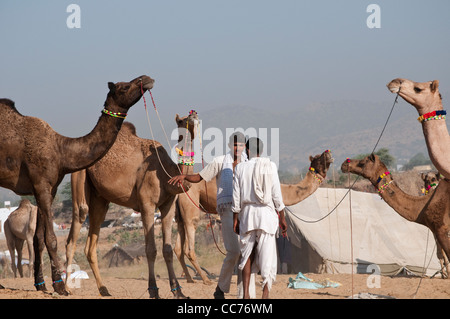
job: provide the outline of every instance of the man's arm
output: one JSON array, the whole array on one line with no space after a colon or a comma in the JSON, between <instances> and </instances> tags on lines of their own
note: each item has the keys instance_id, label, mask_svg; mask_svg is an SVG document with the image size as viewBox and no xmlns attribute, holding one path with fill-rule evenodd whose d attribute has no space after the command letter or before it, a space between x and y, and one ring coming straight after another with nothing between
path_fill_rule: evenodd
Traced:
<instances>
[{"instance_id":1,"label":"man's arm","mask_svg":"<svg viewBox=\"0 0 450 319\"><path fill-rule=\"evenodd\" d=\"M197 173L197 174L188 175L184 174L175 176L171 178L168 182L169 184L174 185L178 184L179 183L181 184L185 180L192 183L198 183L203 180L202 176L201 175Z\"/></svg>"},{"instance_id":2,"label":"man's arm","mask_svg":"<svg viewBox=\"0 0 450 319\"><path fill-rule=\"evenodd\" d=\"M215 158L212 162L207 165L203 170L198 173L189 175L183 174L173 177L167 182L170 184L175 185L179 183L181 183L185 180L192 183L198 183L203 180L207 181L208 182L214 178L219 172L219 167L218 158Z\"/></svg>"},{"instance_id":3,"label":"man's arm","mask_svg":"<svg viewBox=\"0 0 450 319\"><path fill-rule=\"evenodd\" d=\"M239 213L241 209L240 194L240 188L238 172L238 168L236 166L236 171L233 178L233 193L231 210L233 213L233 229L237 235L240 231L239 226Z\"/></svg>"},{"instance_id":4,"label":"man's arm","mask_svg":"<svg viewBox=\"0 0 450 319\"><path fill-rule=\"evenodd\" d=\"M273 175L272 182L273 180L272 191L272 197L275 207L275 208L278 212L279 218L279 227L281 228L283 237L286 237L287 233L287 223L285 219L285 212L284 210L285 206L283 202L280 183L278 174L276 166L273 162L272 164L272 169Z\"/></svg>"},{"instance_id":5,"label":"man's arm","mask_svg":"<svg viewBox=\"0 0 450 319\"><path fill-rule=\"evenodd\" d=\"M285 214L284 209L278 212L279 216L279 227L280 227L282 232L282 236L285 237L287 236L287 223L285 219Z\"/></svg>"},{"instance_id":6,"label":"man's arm","mask_svg":"<svg viewBox=\"0 0 450 319\"><path fill-rule=\"evenodd\" d=\"M277 211L281 211L284 209L285 205L284 205L282 196L280 183L276 165L272 161L271 166L272 164L272 198L275 208Z\"/></svg>"}]
</instances>

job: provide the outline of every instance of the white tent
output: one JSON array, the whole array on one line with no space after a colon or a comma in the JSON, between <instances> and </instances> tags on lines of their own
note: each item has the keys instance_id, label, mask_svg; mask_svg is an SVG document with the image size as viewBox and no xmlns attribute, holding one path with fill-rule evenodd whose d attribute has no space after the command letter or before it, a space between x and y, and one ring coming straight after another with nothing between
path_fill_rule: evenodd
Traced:
<instances>
[{"instance_id":1,"label":"white tent","mask_svg":"<svg viewBox=\"0 0 450 319\"><path fill-rule=\"evenodd\" d=\"M10 207L6 208L0 208L0 233L4 233L4 223L12 212L18 208L19 207Z\"/></svg>"},{"instance_id":2,"label":"white tent","mask_svg":"<svg viewBox=\"0 0 450 319\"><path fill-rule=\"evenodd\" d=\"M382 274L389 275L399 274L402 270L422 275L424 265L426 269L426 274L432 276L441 268L436 255L435 239L432 233L424 226L408 221L399 215L376 194L351 191L349 194L347 189L341 189L319 188L313 195L296 205L287 208L286 218L289 227L288 234L292 244L300 248L304 253L296 254L292 259L308 258L305 263L310 268L302 271L325 273L351 273L352 265L354 273L371 273L375 270ZM309 223L304 221L316 221L328 214L342 199L342 201L335 211L321 221Z\"/></svg>"}]
</instances>

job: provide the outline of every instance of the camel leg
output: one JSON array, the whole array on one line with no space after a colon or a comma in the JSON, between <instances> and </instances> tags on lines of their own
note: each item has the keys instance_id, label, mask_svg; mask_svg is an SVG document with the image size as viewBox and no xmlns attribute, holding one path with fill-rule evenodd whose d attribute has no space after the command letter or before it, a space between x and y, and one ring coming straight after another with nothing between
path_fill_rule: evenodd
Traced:
<instances>
[{"instance_id":1,"label":"camel leg","mask_svg":"<svg viewBox=\"0 0 450 319\"><path fill-rule=\"evenodd\" d=\"M34 274L35 288L39 291L47 291L43 275L42 262L42 254L45 246L44 241L44 227L43 218L41 215L41 211L38 207L37 219L36 224L36 229L33 240L34 260Z\"/></svg>"},{"instance_id":2,"label":"camel leg","mask_svg":"<svg viewBox=\"0 0 450 319\"><path fill-rule=\"evenodd\" d=\"M32 234L28 234L26 239L29 256L29 277L31 278L33 273L34 259L33 241L33 237L30 235Z\"/></svg>"},{"instance_id":3,"label":"camel leg","mask_svg":"<svg viewBox=\"0 0 450 319\"><path fill-rule=\"evenodd\" d=\"M200 275L202 279L204 284L208 285L212 284L212 283L207 276L198 263L195 251L195 238L196 226L199 218L195 218L186 222L185 225L187 238L187 242L186 255L192 264Z\"/></svg>"},{"instance_id":4,"label":"camel leg","mask_svg":"<svg viewBox=\"0 0 450 319\"><path fill-rule=\"evenodd\" d=\"M11 260L11 265L12 271L14 275L14 278L17 278L17 272L15 260L15 241L14 236L10 230L9 221L7 220L4 224L4 228L6 239L8 249L10 254Z\"/></svg>"},{"instance_id":5,"label":"camel leg","mask_svg":"<svg viewBox=\"0 0 450 319\"><path fill-rule=\"evenodd\" d=\"M38 238L39 242L43 241L48 252L50 258L53 287L56 293L63 295L68 295L62 278L63 269L61 266L61 262L57 253L57 239L53 229L53 215L51 211L51 206L53 199L53 197L47 189L51 188L48 186L37 185L35 193L36 200L38 204L38 210L37 227L39 227ZM43 278L39 278L42 274L42 265L41 263L42 251L36 252L36 246L35 249L35 265L38 264L37 275L35 274L35 284L41 286L40 283L43 282ZM35 271L36 273L36 265L35 267ZM38 245L40 250L40 245Z\"/></svg>"},{"instance_id":6,"label":"camel leg","mask_svg":"<svg viewBox=\"0 0 450 319\"><path fill-rule=\"evenodd\" d=\"M163 243L163 256L168 270L170 286L175 299L181 299L188 298L181 292L181 287L177 281L173 267L173 253L171 241L173 220L175 212L175 197L172 197L159 207L161 212L162 221Z\"/></svg>"},{"instance_id":7,"label":"camel leg","mask_svg":"<svg viewBox=\"0 0 450 319\"><path fill-rule=\"evenodd\" d=\"M450 275L450 265L449 260L446 254L442 249L441 252L443 256L443 268L444 266L445 270L443 270L443 278L447 278L448 279Z\"/></svg>"},{"instance_id":8,"label":"camel leg","mask_svg":"<svg viewBox=\"0 0 450 319\"><path fill-rule=\"evenodd\" d=\"M155 239L154 226L154 218L155 206L148 204L141 204L141 215L144 231L145 243L147 260L148 264L149 273L148 286L148 291L151 299L160 299L159 295L154 268L157 252Z\"/></svg>"},{"instance_id":9,"label":"camel leg","mask_svg":"<svg viewBox=\"0 0 450 319\"><path fill-rule=\"evenodd\" d=\"M19 272L20 277L23 278L23 269L22 262L23 248L24 240L17 238L16 237L16 241L17 259L17 268Z\"/></svg>"},{"instance_id":10,"label":"camel leg","mask_svg":"<svg viewBox=\"0 0 450 319\"><path fill-rule=\"evenodd\" d=\"M436 237L438 245L437 249L440 251L443 251L442 255L443 253L442 259L445 266L446 266L447 274L448 276L448 261L450 254L450 240L448 236L449 231L448 227L444 225L438 229L436 233Z\"/></svg>"},{"instance_id":11,"label":"camel leg","mask_svg":"<svg viewBox=\"0 0 450 319\"><path fill-rule=\"evenodd\" d=\"M107 211L109 202L102 198L94 195L92 195L90 199L89 208L90 225L89 229L88 238L85 248L85 253L89 262L91 268L94 274L99 291L102 296L111 296L106 287L102 282L98 265L97 250L97 245L99 237L101 223L104 221Z\"/></svg>"},{"instance_id":12,"label":"camel leg","mask_svg":"<svg viewBox=\"0 0 450 319\"><path fill-rule=\"evenodd\" d=\"M174 250L176 256L183 270L185 276L188 283L195 283L187 267L184 259L186 246L185 247L186 241L186 236L184 222L183 218L181 215L181 208L176 202L177 228L178 232L177 234L177 238Z\"/></svg>"},{"instance_id":13,"label":"camel leg","mask_svg":"<svg viewBox=\"0 0 450 319\"><path fill-rule=\"evenodd\" d=\"M66 267L67 271L66 282L66 289L70 291L68 287L70 283L69 278L72 269L69 269L73 263L73 257L76 249L76 245L82 225L86 219L89 209L88 205L90 196L90 186L87 181L86 176L86 170L81 170L71 174L71 186L73 207L71 228L66 243ZM87 241L86 245L88 245Z\"/></svg>"},{"instance_id":14,"label":"camel leg","mask_svg":"<svg viewBox=\"0 0 450 319\"><path fill-rule=\"evenodd\" d=\"M80 210L73 210L71 227L66 243L66 267L67 271L66 282L66 288L69 292L69 283L70 285L69 277L72 271L73 257L76 250L76 244L79 237L80 232L82 225L86 219L88 207L87 205L84 205L82 209L80 206ZM85 244L88 245L88 242ZM83 212L79 211L83 210Z\"/></svg>"},{"instance_id":15,"label":"camel leg","mask_svg":"<svg viewBox=\"0 0 450 319\"><path fill-rule=\"evenodd\" d=\"M441 275L443 279L448 278L447 266L448 262L449 261L446 262L445 254L439 242L435 236L436 242L436 255L439 261L441 267L440 270Z\"/></svg>"}]
</instances>

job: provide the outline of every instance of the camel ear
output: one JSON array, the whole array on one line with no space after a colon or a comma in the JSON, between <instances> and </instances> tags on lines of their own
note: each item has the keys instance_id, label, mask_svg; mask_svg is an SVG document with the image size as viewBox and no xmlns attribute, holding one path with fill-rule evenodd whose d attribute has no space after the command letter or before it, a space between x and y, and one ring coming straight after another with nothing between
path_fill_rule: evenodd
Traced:
<instances>
[{"instance_id":1,"label":"camel ear","mask_svg":"<svg viewBox=\"0 0 450 319\"><path fill-rule=\"evenodd\" d=\"M431 92L435 92L438 89L439 85L439 80L435 80L431 83L430 90L431 88Z\"/></svg>"},{"instance_id":2,"label":"camel ear","mask_svg":"<svg viewBox=\"0 0 450 319\"><path fill-rule=\"evenodd\" d=\"M373 162L375 162L376 161L375 154L373 153L369 156L369 160Z\"/></svg>"},{"instance_id":3,"label":"camel ear","mask_svg":"<svg viewBox=\"0 0 450 319\"><path fill-rule=\"evenodd\" d=\"M438 171L436 174L436 179L439 181L441 179L441 175Z\"/></svg>"},{"instance_id":4,"label":"camel ear","mask_svg":"<svg viewBox=\"0 0 450 319\"><path fill-rule=\"evenodd\" d=\"M310 161L312 162L314 158L310 155L309 158Z\"/></svg>"},{"instance_id":5,"label":"camel ear","mask_svg":"<svg viewBox=\"0 0 450 319\"><path fill-rule=\"evenodd\" d=\"M420 175L422 180L425 180L425 173L422 172Z\"/></svg>"},{"instance_id":6,"label":"camel ear","mask_svg":"<svg viewBox=\"0 0 450 319\"><path fill-rule=\"evenodd\" d=\"M115 93L116 87L116 85L112 82L108 82L108 87L111 93Z\"/></svg>"},{"instance_id":7,"label":"camel ear","mask_svg":"<svg viewBox=\"0 0 450 319\"><path fill-rule=\"evenodd\" d=\"M181 121L180 116L179 118L179 114L176 114L175 119L176 123L180 123Z\"/></svg>"}]
</instances>

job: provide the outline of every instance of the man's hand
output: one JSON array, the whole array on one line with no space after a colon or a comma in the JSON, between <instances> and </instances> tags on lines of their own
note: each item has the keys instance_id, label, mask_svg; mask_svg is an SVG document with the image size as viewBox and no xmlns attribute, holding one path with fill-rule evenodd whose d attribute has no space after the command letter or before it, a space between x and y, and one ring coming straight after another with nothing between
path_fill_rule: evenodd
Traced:
<instances>
[{"instance_id":1,"label":"man's hand","mask_svg":"<svg viewBox=\"0 0 450 319\"><path fill-rule=\"evenodd\" d=\"M234 213L233 216L233 229L235 233L239 235L240 234L239 231L240 233L239 226L239 222L238 215L240 214Z\"/></svg>"},{"instance_id":2,"label":"man's hand","mask_svg":"<svg viewBox=\"0 0 450 319\"><path fill-rule=\"evenodd\" d=\"M184 180L186 177L186 175L179 175L172 177L168 182L169 184L174 185L182 184Z\"/></svg>"},{"instance_id":3,"label":"man's hand","mask_svg":"<svg viewBox=\"0 0 450 319\"><path fill-rule=\"evenodd\" d=\"M283 237L287 237L287 223L285 219L284 210L283 210L279 212L279 226L281 229L282 235Z\"/></svg>"}]
</instances>

